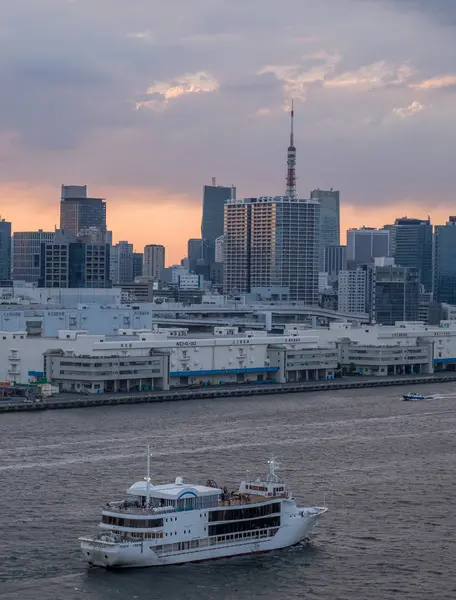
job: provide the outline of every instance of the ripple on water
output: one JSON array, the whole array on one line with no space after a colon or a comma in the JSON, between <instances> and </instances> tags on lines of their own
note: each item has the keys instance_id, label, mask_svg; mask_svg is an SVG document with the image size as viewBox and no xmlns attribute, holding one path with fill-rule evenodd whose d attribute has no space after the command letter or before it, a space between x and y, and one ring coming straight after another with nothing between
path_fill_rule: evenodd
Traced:
<instances>
[{"instance_id":1,"label":"ripple on water","mask_svg":"<svg viewBox=\"0 0 456 600\"><path fill-rule=\"evenodd\" d=\"M0 421L0 459L2 534L0 549L0 596L2 600L88 600L185 598L202 600L261 599L351 600L368 597L372 600L389 598L454 600L453 567L456 557L456 546L453 541L456 519L452 506L456 490L454 477L456 416L454 399L445 396L444 386L434 386L443 396L431 403L402 403L391 389L345 392L192 402L4 415ZM319 504L325 499L330 508L311 543L257 557L246 557L177 567L115 571L87 568L78 550L77 537L96 528L100 508L109 499L117 498L127 486L144 475L144 444L153 444L153 480L159 482L178 475L204 482L209 477L230 487L236 485L247 469L261 468L271 450L279 456L285 478L290 482L300 503Z\"/></svg>"}]
</instances>

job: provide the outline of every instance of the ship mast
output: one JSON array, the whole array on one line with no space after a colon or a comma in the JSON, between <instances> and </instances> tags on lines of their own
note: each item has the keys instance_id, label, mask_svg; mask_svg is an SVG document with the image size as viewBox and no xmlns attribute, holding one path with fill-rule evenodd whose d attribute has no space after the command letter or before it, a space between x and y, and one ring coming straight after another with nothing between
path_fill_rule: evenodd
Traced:
<instances>
[{"instance_id":1,"label":"ship mast","mask_svg":"<svg viewBox=\"0 0 456 600\"><path fill-rule=\"evenodd\" d=\"M147 488L146 501L146 508L149 508L150 500L150 445L148 445L147 448L147 483L146 490Z\"/></svg>"}]
</instances>

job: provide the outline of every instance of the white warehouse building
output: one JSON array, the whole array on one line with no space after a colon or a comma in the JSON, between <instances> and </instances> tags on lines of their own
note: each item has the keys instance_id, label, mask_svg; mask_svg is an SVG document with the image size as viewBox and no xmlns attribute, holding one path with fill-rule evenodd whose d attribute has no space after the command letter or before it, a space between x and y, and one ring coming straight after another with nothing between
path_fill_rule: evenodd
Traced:
<instances>
[{"instance_id":1,"label":"white warehouse building","mask_svg":"<svg viewBox=\"0 0 456 600\"><path fill-rule=\"evenodd\" d=\"M39 378L47 378L62 390L95 392L159 389L207 383L212 385L227 383L306 381L332 379L341 367L350 373L381 376L403 374L431 373L435 370L456 369L456 322L444 322L438 327L415 323L397 323L395 327L369 326L355 326L343 323L334 323L329 328L309 329L290 326L283 335L270 335L262 331L239 333L236 327L216 327L212 336L189 336L186 329L145 329L120 328L115 335L89 335L86 331L60 330L56 336L32 335L23 330L0 332L0 380L29 384Z\"/></svg>"}]
</instances>

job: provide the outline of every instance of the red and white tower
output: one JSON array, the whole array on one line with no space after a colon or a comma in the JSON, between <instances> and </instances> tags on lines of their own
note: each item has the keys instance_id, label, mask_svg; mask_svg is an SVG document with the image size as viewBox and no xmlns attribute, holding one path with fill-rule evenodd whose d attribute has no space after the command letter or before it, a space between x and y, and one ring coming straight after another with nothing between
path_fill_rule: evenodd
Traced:
<instances>
[{"instance_id":1,"label":"red and white tower","mask_svg":"<svg viewBox=\"0 0 456 600\"><path fill-rule=\"evenodd\" d=\"M286 189L286 196L294 198L297 198L296 183L296 148L294 144L294 104L292 99L291 116L290 145L287 152L287 162L288 170L287 168Z\"/></svg>"}]
</instances>

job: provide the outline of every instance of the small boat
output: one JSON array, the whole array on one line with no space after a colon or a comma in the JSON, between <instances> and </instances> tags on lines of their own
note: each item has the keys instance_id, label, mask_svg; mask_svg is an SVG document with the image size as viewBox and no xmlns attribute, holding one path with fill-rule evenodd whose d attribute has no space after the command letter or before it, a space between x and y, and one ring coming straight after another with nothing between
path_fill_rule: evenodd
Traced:
<instances>
[{"instance_id":1,"label":"small boat","mask_svg":"<svg viewBox=\"0 0 456 600\"><path fill-rule=\"evenodd\" d=\"M431 399L434 397L432 396L426 396L421 394L415 393L404 394L403 399L405 401L418 401Z\"/></svg>"}]
</instances>

